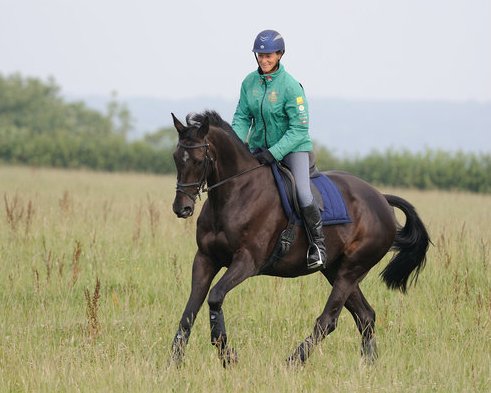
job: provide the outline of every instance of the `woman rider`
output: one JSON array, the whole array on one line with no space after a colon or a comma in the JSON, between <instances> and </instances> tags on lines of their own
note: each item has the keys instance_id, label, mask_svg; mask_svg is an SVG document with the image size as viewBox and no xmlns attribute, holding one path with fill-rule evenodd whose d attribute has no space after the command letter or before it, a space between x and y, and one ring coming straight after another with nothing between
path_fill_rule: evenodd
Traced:
<instances>
[{"instance_id":1,"label":"woman rider","mask_svg":"<svg viewBox=\"0 0 491 393\"><path fill-rule=\"evenodd\" d=\"M247 75L241 85L240 98L233 118L232 127L239 137L248 144L250 149L261 164L270 165L276 161L283 161L290 169L295 179L299 203L310 244L307 260L307 268L316 270L326 263L326 252L320 212L311 192L309 174L309 152L313 148L309 132L308 104L301 84L288 73L280 62L285 50L285 44L281 35L275 30L266 30L259 33L254 41L253 50L257 62L259 66L257 70Z\"/></svg>"}]
</instances>

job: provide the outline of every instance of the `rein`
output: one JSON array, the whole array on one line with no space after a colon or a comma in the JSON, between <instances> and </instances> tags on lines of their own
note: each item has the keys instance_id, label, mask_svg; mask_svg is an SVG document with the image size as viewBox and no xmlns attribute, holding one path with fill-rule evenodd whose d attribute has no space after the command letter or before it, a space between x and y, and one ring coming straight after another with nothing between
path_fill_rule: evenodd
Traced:
<instances>
[{"instance_id":1,"label":"rein","mask_svg":"<svg viewBox=\"0 0 491 393\"><path fill-rule=\"evenodd\" d=\"M205 186L207 183L206 177L211 164L215 160L209 156L209 144L207 143L192 145L185 145L178 141L178 146L187 149L205 148L205 160L203 166L203 171L199 181L195 182L187 183L182 183L176 182L176 188L177 192L183 193L195 201L197 197L201 199L201 192L206 193L230 181L243 175L253 171L265 165L264 164L260 164L252 168L247 169L237 174L233 175L210 186ZM196 190L194 194L189 193L182 189L185 187L196 187Z\"/></svg>"}]
</instances>

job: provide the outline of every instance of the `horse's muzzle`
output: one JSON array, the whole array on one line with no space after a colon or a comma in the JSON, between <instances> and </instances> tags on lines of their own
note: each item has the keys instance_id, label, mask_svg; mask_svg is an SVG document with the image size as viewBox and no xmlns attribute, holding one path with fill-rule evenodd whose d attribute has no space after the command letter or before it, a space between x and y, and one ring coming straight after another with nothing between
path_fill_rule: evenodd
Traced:
<instances>
[{"instance_id":1,"label":"horse's muzzle","mask_svg":"<svg viewBox=\"0 0 491 393\"><path fill-rule=\"evenodd\" d=\"M182 201L178 202L177 197L173 204L173 210L174 212L178 218L187 218L193 215L194 211L194 203L183 203Z\"/></svg>"}]
</instances>

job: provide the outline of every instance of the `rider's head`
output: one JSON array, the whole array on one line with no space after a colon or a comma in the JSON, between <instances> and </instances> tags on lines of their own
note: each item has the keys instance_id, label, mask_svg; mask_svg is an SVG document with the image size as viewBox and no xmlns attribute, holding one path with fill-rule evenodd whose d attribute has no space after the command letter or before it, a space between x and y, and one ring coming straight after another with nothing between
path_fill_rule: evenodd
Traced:
<instances>
[{"instance_id":1,"label":"rider's head","mask_svg":"<svg viewBox=\"0 0 491 393\"><path fill-rule=\"evenodd\" d=\"M264 30L258 34L254 42L252 51L253 51L261 71L264 74L272 73L278 69L280 60L285 51L285 45L284 40L280 33L274 30Z\"/></svg>"}]
</instances>

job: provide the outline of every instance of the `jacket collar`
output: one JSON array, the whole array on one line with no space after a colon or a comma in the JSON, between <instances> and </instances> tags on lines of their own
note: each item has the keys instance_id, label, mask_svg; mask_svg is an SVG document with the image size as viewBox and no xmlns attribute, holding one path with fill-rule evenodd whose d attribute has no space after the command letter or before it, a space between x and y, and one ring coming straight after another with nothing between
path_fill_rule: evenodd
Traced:
<instances>
[{"instance_id":1,"label":"jacket collar","mask_svg":"<svg viewBox=\"0 0 491 393\"><path fill-rule=\"evenodd\" d=\"M258 68L258 72L261 79L266 82L270 82L276 78L282 73L284 72L284 67L280 62L278 69L274 72L270 74L262 74L260 68Z\"/></svg>"}]
</instances>

